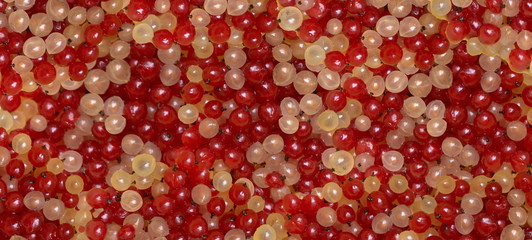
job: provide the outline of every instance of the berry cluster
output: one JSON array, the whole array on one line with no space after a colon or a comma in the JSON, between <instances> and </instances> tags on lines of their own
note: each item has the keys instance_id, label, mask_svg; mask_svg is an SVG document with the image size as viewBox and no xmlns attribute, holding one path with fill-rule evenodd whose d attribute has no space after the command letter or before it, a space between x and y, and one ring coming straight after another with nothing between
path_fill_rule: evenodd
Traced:
<instances>
[{"instance_id":1,"label":"berry cluster","mask_svg":"<svg viewBox=\"0 0 532 240\"><path fill-rule=\"evenodd\" d=\"M532 66L532 0L0 0L0 239L79 240L176 240L197 239L220 240L378 240L498 240L532 240Z\"/></svg>"}]
</instances>

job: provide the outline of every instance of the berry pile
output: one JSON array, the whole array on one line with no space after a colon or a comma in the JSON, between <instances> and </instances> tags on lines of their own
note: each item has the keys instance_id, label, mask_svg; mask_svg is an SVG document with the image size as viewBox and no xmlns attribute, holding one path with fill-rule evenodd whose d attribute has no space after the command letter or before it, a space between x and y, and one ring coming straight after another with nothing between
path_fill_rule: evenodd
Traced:
<instances>
[{"instance_id":1,"label":"berry pile","mask_svg":"<svg viewBox=\"0 0 532 240\"><path fill-rule=\"evenodd\" d=\"M532 0L0 0L0 239L157 240L170 239L253 240L393 240L521 240L532 240Z\"/></svg>"}]
</instances>

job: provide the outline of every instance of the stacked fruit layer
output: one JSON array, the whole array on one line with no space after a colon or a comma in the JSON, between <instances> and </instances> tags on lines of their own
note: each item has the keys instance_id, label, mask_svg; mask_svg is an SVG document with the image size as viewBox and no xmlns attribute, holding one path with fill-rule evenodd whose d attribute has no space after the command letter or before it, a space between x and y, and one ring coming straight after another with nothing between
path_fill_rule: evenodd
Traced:
<instances>
[{"instance_id":1,"label":"stacked fruit layer","mask_svg":"<svg viewBox=\"0 0 532 240\"><path fill-rule=\"evenodd\" d=\"M104 0L0 0L0 239L108 239L129 240L196 239L223 240L331 239L349 240L390 239L408 240L473 239L532 240L532 69L532 0Z\"/></svg>"}]
</instances>

